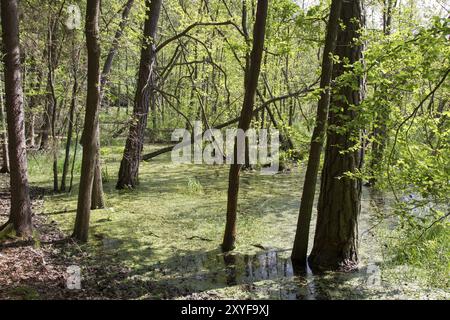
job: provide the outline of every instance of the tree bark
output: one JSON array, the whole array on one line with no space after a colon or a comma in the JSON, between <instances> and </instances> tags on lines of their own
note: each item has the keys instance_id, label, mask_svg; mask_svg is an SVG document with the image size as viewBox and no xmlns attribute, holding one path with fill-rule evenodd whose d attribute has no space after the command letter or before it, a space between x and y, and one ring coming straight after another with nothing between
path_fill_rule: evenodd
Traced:
<instances>
[{"instance_id":1,"label":"tree bark","mask_svg":"<svg viewBox=\"0 0 450 320\"><path fill-rule=\"evenodd\" d=\"M97 136L96 143L95 166L94 171L94 175L92 191L91 198L91 209L93 210L97 209L101 209L105 207L103 190L102 176L101 172L100 155L100 140L99 136L100 134L99 125L97 122L96 133Z\"/></svg>"},{"instance_id":2,"label":"tree bark","mask_svg":"<svg viewBox=\"0 0 450 320\"><path fill-rule=\"evenodd\" d=\"M381 104L375 120L372 137L373 137L371 160L369 165L369 169L371 176L367 185L374 186L376 183L376 174L380 169L381 164L383 163L384 153L388 140L388 131L387 124L389 120L390 114L389 106L382 102ZM385 36L389 36L391 34L392 22L392 11L396 4L394 0L384 0L383 25L383 32ZM388 95L388 89L386 86L382 86L379 90L382 96ZM387 76L383 74L384 77Z\"/></svg>"},{"instance_id":3,"label":"tree bark","mask_svg":"<svg viewBox=\"0 0 450 320\"><path fill-rule=\"evenodd\" d=\"M100 99L100 57L99 34L98 24L100 9L100 0L88 0L86 10L86 23L85 27L86 41L88 56L88 67L87 90L86 107L84 128L83 151L81 173L79 190L77 212L74 229L73 238L81 242L87 242L88 238L89 225L91 201L91 196L95 165L97 144L97 127Z\"/></svg>"},{"instance_id":4,"label":"tree bark","mask_svg":"<svg viewBox=\"0 0 450 320\"><path fill-rule=\"evenodd\" d=\"M2 160L0 168L0 173L10 173L9 164L8 142L7 131L7 129L4 109L3 92L3 91L0 86L0 109L1 133L1 137L0 135L1 143L1 150Z\"/></svg>"},{"instance_id":5,"label":"tree bark","mask_svg":"<svg viewBox=\"0 0 450 320\"><path fill-rule=\"evenodd\" d=\"M146 0L147 16L144 26L144 37L141 52L140 64L133 113L133 120L130 126L129 134L126 143L123 156L120 167L116 189L122 189L127 187L132 188L137 187L138 181L139 163L140 163L143 146L144 135L147 124L147 120L150 102L153 89L153 71L156 58L156 51L155 40L162 2L162 0Z\"/></svg>"},{"instance_id":6,"label":"tree bark","mask_svg":"<svg viewBox=\"0 0 450 320\"><path fill-rule=\"evenodd\" d=\"M12 224L17 235L21 237L27 237L32 235L32 215L27 172L26 142L25 133L22 79L21 71L19 33L18 6L17 0L1 0L1 17L3 48L4 76L5 82L5 95L9 143L8 148L10 159L11 210L8 224Z\"/></svg>"},{"instance_id":7,"label":"tree bark","mask_svg":"<svg viewBox=\"0 0 450 320\"><path fill-rule=\"evenodd\" d=\"M363 80L360 75L354 75L353 83L342 83L331 96L329 119L329 125L318 207L318 214L315 238L313 248L309 258L310 265L313 269L324 270L350 270L357 267L358 259L357 249L358 231L358 220L361 204L361 179L347 175L347 173L354 174L361 168L363 159L363 150L360 143L361 131L357 122L358 108L362 100L364 91ZM342 75L352 71L351 67L343 65L357 63L362 60L362 46L360 42L361 30L364 22L360 0L351 0L342 2L341 16L340 20L345 27L338 32L336 52L340 62L333 67L333 79L337 79Z\"/></svg>"},{"instance_id":8,"label":"tree bark","mask_svg":"<svg viewBox=\"0 0 450 320\"><path fill-rule=\"evenodd\" d=\"M250 67L247 69L248 73L245 77L245 93L244 100L238 127L246 132L249 128L253 113L254 102L260 71L265 38L265 34L268 6L268 0L258 0L256 18L253 33L253 45L250 60ZM229 251L234 249L236 236L237 200L238 202L239 180L239 176L241 165L237 163L237 144L235 140L234 152L235 150L235 162L230 166L229 179L226 224L222 247L223 251Z\"/></svg>"},{"instance_id":9,"label":"tree bark","mask_svg":"<svg viewBox=\"0 0 450 320\"><path fill-rule=\"evenodd\" d=\"M297 229L292 252L292 260L298 265L304 266L306 265L310 226L318 173L325 134L330 101L330 95L333 66L333 60L332 56L335 50L339 24L339 18L342 4L342 0L333 0L331 5L324 50L323 57L321 79L320 87L322 91L318 104L315 125L311 139L309 155L303 187Z\"/></svg>"},{"instance_id":10,"label":"tree bark","mask_svg":"<svg viewBox=\"0 0 450 320\"><path fill-rule=\"evenodd\" d=\"M50 16L47 34L47 46L46 50L48 69L47 73L46 100L46 108L44 112L44 121L41 128L41 133L40 150L49 150L49 137L52 132L53 115L55 111L56 105L56 101L54 92L53 77L53 73L56 67L57 61L56 55L57 47L57 32L58 20Z\"/></svg>"},{"instance_id":11,"label":"tree bark","mask_svg":"<svg viewBox=\"0 0 450 320\"><path fill-rule=\"evenodd\" d=\"M122 14L122 18L114 37L113 42L103 66L101 78L100 99L100 107L103 100L105 87L107 83L108 77L111 71L114 58L118 50L120 38L122 37L124 29L128 21L128 17L132 6L135 0L128 0L124 7ZM91 208L92 210L105 208L104 197L101 171L100 152L100 127L98 122L97 127L97 146L96 155L95 168L91 200Z\"/></svg>"},{"instance_id":12,"label":"tree bark","mask_svg":"<svg viewBox=\"0 0 450 320\"><path fill-rule=\"evenodd\" d=\"M41 98L40 89L41 91L42 74L42 70L39 69L36 62L34 58L32 64L33 68L32 69L36 75L35 80L33 87L34 94L30 97L28 121L26 121L26 134L27 144L28 148L35 148L35 111L32 110L38 105Z\"/></svg>"},{"instance_id":13,"label":"tree bark","mask_svg":"<svg viewBox=\"0 0 450 320\"><path fill-rule=\"evenodd\" d=\"M67 175L69 170L70 156L70 151L72 143L73 130L75 118L76 105L77 101L76 102L77 97L78 87L78 74L77 76L78 69L77 65L78 61L78 57L76 53L75 40L73 40L73 65L72 69L73 75L73 85L72 90L71 103L69 113L69 119L67 135L65 150L65 155L62 174L60 190L65 192L66 188L66 183Z\"/></svg>"}]
</instances>

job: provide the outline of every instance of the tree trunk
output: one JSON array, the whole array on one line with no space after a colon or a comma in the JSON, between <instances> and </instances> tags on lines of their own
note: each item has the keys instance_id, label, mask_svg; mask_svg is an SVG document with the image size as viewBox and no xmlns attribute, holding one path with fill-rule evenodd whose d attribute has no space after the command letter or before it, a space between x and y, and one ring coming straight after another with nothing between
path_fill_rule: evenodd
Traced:
<instances>
[{"instance_id":1,"label":"tree trunk","mask_svg":"<svg viewBox=\"0 0 450 320\"><path fill-rule=\"evenodd\" d=\"M362 76L355 75L352 83L344 83L332 93L329 116L329 129L328 133L318 206L318 214L315 238L313 247L309 260L311 268L321 270L333 270L337 269L350 270L357 267L358 259L357 251L358 229L358 219L361 203L361 179L354 177L350 177L346 173L355 174L361 168L363 159L363 150L360 145L361 131L358 127L357 121L358 107L362 100L364 90ZM360 42L360 34L363 23L362 10L360 0L352 0L350 1L343 1L340 19L345 28L338 32L336 51L340 61L347 61L335 64L333 68L333 79L336 79L345 73L351 72L351 68L344 66L344 63L353 64L362 60L362 46Z\"/></svg>"},{"instance_id":2,"label":"tree trunk","mask_svg":"<svg viewBox=\"0 0 450 320\"><path fill-rule=\"evenodd\" d=\"M93 182L96 157L97 142L97 128L100 98L100 57L99 34L98 24L100 8L100 0L88 0L86 10L86 22L85 29L88 58L87 95L84 129L83 150L81 173L79 190L77 212L73 236L77 241L86 242L88 238L92 186Z\"/></svg>"},{"instance_id":3,"label":"tree trunk","mask_svg":"<svg viewBox=\"0 0 450 320\"><path fill-rule=\"evenodd\" d=\"M127 139L123 156L120 167L116 189L122 189L126 187L133 188L137 186L138 182L138 177L139 165L141 158L141 154L143 147L144 134L146 129L149 106L153 89L153 70L156 58L156 48L154 39L156 35L158 22L161 10L162 0L146 0L146 5L147 17L144 26L144 39L142 45L138 80L133 111L133 120L130 126L129 134Z\"/></svg>"},{"instance_id":4,"label":"tree trunk","mask_svg":"<svg viewBox=\"0 0 450 320\"><path fill-rule=\"evenodd\" d=\"M103 67L101 78L101 88L100 107L103 100L105 87L107 83L108 77L112 68L113 61L118 49L120 38L122 37L123 31L127 23L129 14L134 1L135 0L128 0L122 13L122 19L114 37L113 42ZM100 127L98 122L97 127L97 146L96 155L95 168L91 200L91 208L92 210L105 208L101 171L100 154Z\"/></svg>"},{"instance_id":5,"label":"tree trunk","mask_svg":"<svg viewBox=\"0 0 450 320\"><path fill-rule=\"evenodd\" d=\"M97 209L101 209L105 207L104 200L103 188L101 171L100 158L100 141L99 137L100 133L99 129L99 125L97 122L96 133L97 136L96 143L95 166L94 171L94 175L92 191L91 200L91 209L93 210Z\"/></svg>"},{"instance_id":6,"label":"tree trunk","mask_svg":"<svg viewBox=\"0 0 450 320\"><path fill-rule=\"evenodd\" d=\"M2 160L0 168L0 173L10 173L9 164L8 142L7 131L7 129L4 109L3 92L3 91L0 86L0 109L1 133L1 137L0 135L1 143L1 150Z\"/></svg>"},{"instance_id":7,"label":"tree trunk","mask_svg":"<svg viewBox=\"0 0 450 320\"><path fill-rule=\"evenodd\" d=\"M247 70L248 74L245 77L245 93L243 105L241 112L241 116L239 121L238 128L244 131L248 131L253 114L254 101L261 67L262 56L265 38L265 33L268 5L268 0L258 0L256 18L253 33L253 46L250 58L250 65ZM234 152L235 156L234 163L230 166L228 191L227 212L226 225L222 247L223 251L230 251L235 247L236 231L237 206L239 186L239 173L242 166L237 163L237 144L235 140Z\"/></svg>"},{"instance_id":8,"label":"tree trunk","mask_svg":"<svg viewBox=\"0 0 450 320\"><path fill-rule=\"evenodd\" d=\"M28 121L26 121L26 135L27 145L30 149L35 147L35 113L33 110L39 103L41 94L39 93L41 89L42 75L42 71L38 69L36 62L35 63L33 59L33 64L36 75L35 83L33 85L34 94L30 97Z\"/></svg>"},{"instance_id":9,"label":"tree trunk","mask_svg":"<svg viewBox=\"0 0 450 320\"><path fill-rule=\"evenodd\" d=\"M44 113L44 121L41 128L41 132L40 145L39 149L42 150L48 150L49 148L49 139L51 127L51 116L53 112L53 101L49 93L46 94L46 107ZM50 79L49 81L48 79L46 89L47 93L50 90L49 83ZM46 76L49 78L50 76L51 75Z\"/></svg>"},{"instance_id":10,"label":"tree trunk","mask_svg":"<svg viewBox=\"0 0 450 320\"><path fill-rule=\"evenodd\" d=\"M380 167L383 162L384 154L388 140L388 131L387 124L389 120L390 114L389 106L382 102L378 111L374 126L372 137L373 137L371 160L369 165L369 169L371 176L368 185L373 186L376 184L376 180L375 176ZM389 36L391 34L392 22L392 11L395 5L394 0L384 0L383 25L383 32L385 36ZM388 87L383 86L379 90L383 97L389 93L387 93ZM382 101L386 99L381 99Z\"/></svg>"},{"instance_id":11,"label":"tree trunk","mask_svg":"<svg viewBox=\"0 0 450 320\"><path fill-rule=\"evenodd\" d=\"M65 192L66 188L66 181L69 167L70 159L70 151L72 143L73 127L75 119L76 101L76 97L78 89L77 67L75 66L76 60L74 58L74 65L73 69L74 75L74 81L72 91L71 104L70 106L68 127L66 144L65 151L65 157L63 167L60 190Z\"/></svg>"},{"instance_id":12,"label":"tree trunk","mask_svg":"<svg viewBox=\"0 0 450 320\"><path fill-rule=\"evenodd\" d=\"M56 66L56 52L57 48L56 41L56 34L57 20L56 22L50 17L47 35L47 46L46 51L48 67L47 77L46 98L46 108L44 112L44 120L43 124L41 128L41 133L40 150L49 150L49 137L51 133L52 127L52 122L53 116L56 106L53 83L53 72Z\"/></svg>"},{"instance_id":13,"label":"tree trunk","mask_svg":"<svg viewBox=\"0 0 450 320\"><path fill-rule=\"evenodd\" d=\"M317 180L327 120L330 101L330 87L332 78L333 66L333 61L332 56L335 50L339 24L339 18L342 4L342 0L333 0L331 5L324 51L323 56L321 79L320 87L322 91L318 104L316 118L316 122L311 139L309 155L303 188L298 221L297 228L292 254L292 259L297 265L305 266L306 264L309 236L309 232Z\"/></svg>"},{"instance_id":14,"label":"tree trunk","mask_svg":"<svg viewBox=\"0 0 450 320\"><path fill-rule=\"evenodd\" d=\"M1 15L3 54L5 86L5 96L8 128L10 165L11 209L9 222L6 224L12 224L17 235L21 237L31 236L32 232L32 215L27 172L26 142L25 135L23 100L23 93L20 58L19 27L17 0L1 0Z\"/></svg>"},{"instance_id":15,"label":"tree trunk","mask_svg":"<svg viewBox=\"0 0 450 320\"><path fill-rule=\"evenodd\" d=\"M79 128L78 124L79 118L77 115L75 122L75 130L76 134L75 137L75 141L74 146L75 144L73 159L72 158L71 170L69 186L68 192L70 193L72 189L73 185L74 173L75 166L77 154L77 148L79 141Z\"/></svg>"}]
</instances>

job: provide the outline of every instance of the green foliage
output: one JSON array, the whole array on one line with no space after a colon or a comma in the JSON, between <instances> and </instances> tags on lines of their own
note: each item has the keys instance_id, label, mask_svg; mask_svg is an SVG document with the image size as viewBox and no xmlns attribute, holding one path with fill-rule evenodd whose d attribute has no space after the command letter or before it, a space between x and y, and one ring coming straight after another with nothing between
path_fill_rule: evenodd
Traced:
<instances>
[{"instance_id":1,"label":"green foliage","mask_svg":"<svg viewBox=\"0 0 450 320\"><path fill-rule=\"evenodd\" d=\"M429 229L405 226L397 228L387 239L385 250L386 260L387 266L408 266L405 274L397 276L404 281L410 278L418 278L429 286L439 288L448 289L450 285L450 224L447 222L433 224ZM427 220L427 223L431 225L433 221Z\"/></svg>"}]
</instances>

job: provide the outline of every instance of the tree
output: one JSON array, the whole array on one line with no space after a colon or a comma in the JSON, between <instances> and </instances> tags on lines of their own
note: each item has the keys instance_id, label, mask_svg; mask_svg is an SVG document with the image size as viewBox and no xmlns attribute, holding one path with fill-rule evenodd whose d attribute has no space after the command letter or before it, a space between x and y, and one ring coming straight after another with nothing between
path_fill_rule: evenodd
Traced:
<instances>
[{"instance_id":1,"label":"tree","mask_svg":"<svg viewBox=\"0 0 450 320\"><path fill-rule=\"evenodd\" d=\"M124 29L127 23L129 14L135 0L128 0L124 7L122 14L122 18L113 40L111 47L104 63L101 76L100 101L100 106L103 100L105 89L110 72L111 72L113 60L117 53L119 45L119 42L123 34ZM104 208L103 184L102 180L100 158L100 128L98 122L97 127L97 140L96 161L91 201L91 209L95 210L96 209Z\"/></svg>"},{"instance_id":2,"label":"tree","mask_svg":"<svg viewBox=\"0 0 450 320\"><path fill-rule=\"evenodd\" d=\"M86 38L88 66L86 107L84 127L83 152L77 210L73 238L81 242L86 242L88 239L92 187L94 175L97 145L97 128L98 116L100 105L100 60L99 31L98 23L100 10L100 0L87 0L85 32Z\"/></svg>"},{"instance_id":3,"label":"tree","mask_svg":"<svg viewBox=\"0 0 450 320\"><path fill-rule=\"evenodd\" d=\"M332 270L340 268L346 270L356 268L358 260L357 249L358 229L358 219L361 203L361 179L355 176L362 165L363 157L358 119L359 108L363 94L363 80L361 76L354 72L354 65L362 62L362 45L360 40L363 21L361 4L360 0L343 1L340 18L343 24L338 33L336 53L340 61L333 66L333 78L336 82L331 98L328 126L328 131L318 207L318 213L316 230L313 248L308 261L313 268L324 270Z\"/></svg>"},{"instance_id":4,"label":"tree","mask_svg":"<svg viewBox=\"0 0 450 320\"><path fill-rule=\"evenodd\" d=\"M380 99L379 111L377 114L373 130L372 154L369 169L372 175L369 180L369 185L375 185L376 183L375 174L383 160L384 156L384 152L387 145L388 138L387 125L390 115L389 105L383 102L388 93L389 85L383 85L378 89L381 95L384 99ZM383 0L383 34L388 37L391 33L392 25L392 12L396 5L397 0Z\"/></svg>"},{"instance_id":5,"label":"tree","mask_svg":"<svg viewBox=\"0 0 450 320\"><path fill-rule=\"evenodd\" d=\"M8 143L6 122L5 119L4 105L3 96L3 90L0 90L0 119L1 131L2 131L0 135L1 143L1 150L0 150L2 158L0 168L0 173L10 173L9 164Z\"/></svg>"},{"instance_id":6,"label":"tree","mask_svg":"<svg viewBox=\"0 0 450 320\"><path fill-rule=\"evenodd\" d=\"M333 66L333 56L336 46L336 42L339 25L339 18L342 4L342 0L333 0L331 5L324 50L323 57L321 79L320 87L321 93L317 109L316 122L311 139L308 162L305 175L296 234L292 254L292 260L299 265L305 265L306 262L309 238L309 232L316 187L317 177L325 134L330 100L330 95Z\"/></svg>"},{"instance_id":7,"label":"tree","mask_svg":"<svg viewBox=\"0 0 450 320\"><path fill-rule=\"evenodd\" d=\"M47 62L47 70L46 99L46 108L44 111L44 121L41 128L41 133L40 150L47 150L49 147L49 136L51 132L53 143L53 149L56 147L55 134L55 126L56 116L57 100L55 90L55 69L57 68L59 60L58 45L58 34L60 23L60 18L61 18L64 6L64 0L57 9L57 12L53 12L53 8L51 6L55 3L49 2L48 7L47 45L44 51ZM54 191L58 191L57 188L58 183L57 178L57 163L56 150L53 150L54 159L53 163L54 177Z\"/></svg>"},{"instance_id":8,"label":"tree","mask_svg":"<svg viewBox=\"0 0 450 320\"><path fill-rule=\"evenodd\" d=\"M244 100L239 121L238 128L245 132L249 129L251 120L253 116L254 101L258 83L261 66L265 37L266 24L268 9L268 0L258 0L256 16L253 33L253 45L250 57L250 65L246 72L244 84L245 91ZM237 144L235 139L234 149L235 161L230 165L228 193L226 224L222 248L225 252L233 249L235 245L236 231L237 206L239 186L239 175L242 165L237 163Z\"/></svg>"},{"instance_id":9,"label":"tree","mask_svg":"<svg viewBox=\"0 0 450 320\"><path fill-rule=\"evenodd\" d=\"M20 56L19 27L17 0L1 0L1 16L3 51L4 72L5 86L5 96L9 142L8 149L10 161L11 212L9 220L0 230L12 226L18 236L25 237L30 236L32 232L32 215L27 172L26 144L25 133L22 80Z\"/></svg>"},{"instance_id":10,"label":"tree","mask_svg":"<svg viewBox=\"0 0 450 320\"><path fill-rule=\"evenodd\" d=\"M76 30L73 30L72 39L72 65L73 83L71 97L71 102L69 112L68 124L66 144L65 149L65 156L63 165L63 169L60 188L61 192L66 190L66 182L67 176L69 169L70 155L70 151L72 143L72 139L76 113L77 103L77 96L79 83L78 82L78 66L80 55L80 49L76 48Z\"/></svg>"},{"instance_id":11,"label":"tree","mask_svg":"<svg viewBox=\"0 0 450 320\"><path fill-rule=\"evenodd\" d=\"M144 135L146 127L150 101L152 101L151 95L153 95L154 77L153 73L156 60L156 49L155 40L160 13L162 4L162 0L146 0L146 6L147 16L144 25L144 36L142 44L140 62L137 85L134 102L133 117L130 127L118 176L117 189L122 189L126 187L133 188L137 186L138 182L139 163L140 163L143 146Z\"/></svg>"}]
</instances>

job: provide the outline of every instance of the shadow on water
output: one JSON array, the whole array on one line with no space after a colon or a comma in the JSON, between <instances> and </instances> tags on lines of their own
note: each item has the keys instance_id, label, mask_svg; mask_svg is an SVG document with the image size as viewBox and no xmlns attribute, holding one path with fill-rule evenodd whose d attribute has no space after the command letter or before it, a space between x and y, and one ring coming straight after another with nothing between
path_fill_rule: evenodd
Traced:
<instances>
[{"instance_id":1,"label":"shadow on water","mask_svg":"<svg viewBox=\"0 0 450 320\"><path fill-rule=\"evenodd\" d=\"M256 299L260 298L288 300L305 300L347 298L363 298L369 296L364 288L367 271L364 267L357 272L349 273L334 273L315 275L308 269L306 273L295 270L289 257L290 250L271 250L251 255L236 253L223 254L218 249L205 253L193 253L181 256L175 256L165 261L139 270L135 269L131 278L135 281L146 283L151 287L152 291L164 299L182 297L206 299L210 299L216 296L224 298L233 298ZM355 280L360 284L355 286Z\"/></svg>"},{"instance_id":2,"label":"shadow on water","mask_svg":"<svg viewBox=\"0 0 450 320\"><path fill-rule=\"evenodd\" d=\"M374 250L377 245L372 237L366 234L362 239L360 244L363 248L360 253L361 261L359 270L349 273L335 272L315 274L308 268L304 270L295 269L290 259L290 249L284 248L270 249L249 254L245 252L222 253L219 249L207 251L179 251L164 261L146 266L142 265L132 272L132 278L147 283L163 298L174 298L181 297L209 299L216 295L222 298L233 298L256 299L261 298L289 300L296 299L362 299L375 297L374 288L387 294L386 290L380 287L381 277L378 266L380 262L378 258L374 258ZM363 214L361 218L359 227L363 234L370 229L369 212L374 205L383 206L383 199L378 195L369 195L366 189L367 202L363 204Z\"/></svg>"}]
</instances>

